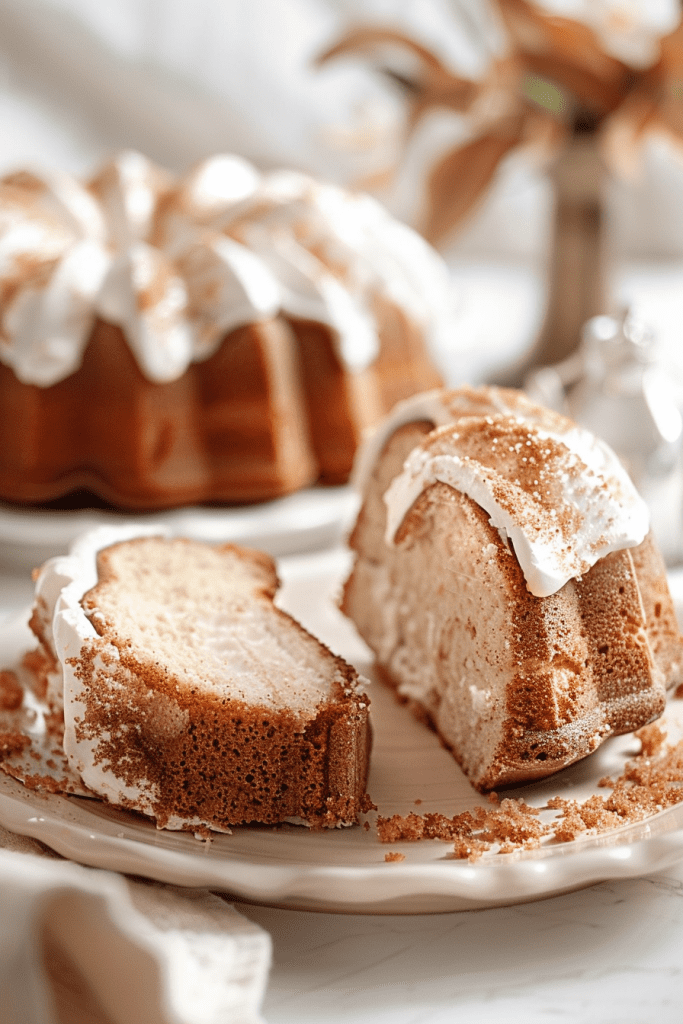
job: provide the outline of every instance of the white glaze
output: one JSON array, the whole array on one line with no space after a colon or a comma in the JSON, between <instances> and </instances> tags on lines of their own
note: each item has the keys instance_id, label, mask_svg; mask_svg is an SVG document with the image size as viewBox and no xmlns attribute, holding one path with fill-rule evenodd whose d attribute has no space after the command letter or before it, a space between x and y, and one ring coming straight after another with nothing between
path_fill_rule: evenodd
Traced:
<instances>
[{"instance_id":1,"label":"white glaze","mask_svg":"<svg viewBox=\"0 0 683 1024\"><path fill-rule=\"evenodd\" d=\"M534 407L522 393L491 387L480 389L466 387L457 389L436 389L411 396L398 402L387 416L371 428L355 456L352 481L357 490L363 492L379 456L390 437L402 426L421 421L430 422L436 428L453 422L455 416L463 414L469 405L471 415L486 412L493 414L518 415L522 410L525 415Z\"/></svg>"},{"instance_id":2,"label":"white glaze","mask_svg":"<svg viewBox=\"0 0 683 1024\"><path fill-rule=\"evenodd\" d=\"M0 319L0 360L12 367L23 382L47 387L77 371L96 314L122 328L143 373L156 383L178 379L191 362L210 357L228 331L245 323L262 321L280 312L329 325L340 359L354 372L372 363L379 350L376 299L388 299L438 347L451 327L451 286L444 262L415 232L394 220L371 198L319 183L300 173L280 171L262 175L240 157L213 156L177 181L137 152L122 152L96 175L88 189L73 179L20 175L0 182L0 286L11 286L14 296ZM91 254L84 270L82 254Z\"/></svg>"},{"instance_id":3,"label":"white glaze","mask_svg":"<svg viewBox=\"0 0 683 1024\"><path fill-rule=\"evenodd\" d=\"M398 402L389 414L375 426L364 440L357 452L354 462L352 481L355 488L362 493L366 486L381 453L389 438L401 427L413 422L424 421L430 422L436 427L442 426L452 421L452 416L445 400L445 392L439 388L434 390L415 395Z\"/></svg>"},{"instance_id":4,"label":"white glaze","mask_svg":"<svg viewBox=\"0 0 683 1024\"><path fill-rule=\"evenodd\" d=\"M387 512L386 542L392 544L405 515L423 491L438 480L469 496L489 513L491 524L511 541L531 593L542 598L558 591L569 579L579 577L606 554L641 544L649 529L649 512L614 452L591 433L526 401L491 387L481 392L493 414L481 420L520 423L536 441L551 441L562 453L553 469L561 485L561 503L557 509L548 508L536 491L517 483L518 508L502 507L495 497L496 485L503 478L498 475L495 456L484 464L458 449L458 432L449 432L448 451L431 452L428 445L417 445L384 495ZM360 451L355 469L357 484L363 487L388 438L403 424L426 419L438 429L457 422L457 413L475 392L464 391L436 391L401 402ZM563 523L562 511L571 510L574 522L569 533ZM487 411L473 407L468 416Z\"/></svg>"},{"instance_id":5,"label":"white glaze","mask_svg":"<svg viewBox=\"0 0 683 1024\"><path fill-rule=\"evenodd\" d=\"M84 688L75 668L84 644L98 638L98 634L84 612L81 603L83 596L98 582L96 552L112 544L142 535L168 535L168 531L158 528L146 528L138 525L128 527L101 527L84 534L72 547L69 555L51 559L42 567L36 582L36 606L41 612L46 641L52 645L58 664L57 671L50 676L48 699L54 710L64 709L64 751L72 769L88 788L115 803L130 801L143 812L153 813L155 791L153 786L126 786L93 755L98 740L79 737L76 726L86 710L82 699ZM118 650L112 645L106 645L107 657L118 659Z\"/></svg>"}]
</instances>

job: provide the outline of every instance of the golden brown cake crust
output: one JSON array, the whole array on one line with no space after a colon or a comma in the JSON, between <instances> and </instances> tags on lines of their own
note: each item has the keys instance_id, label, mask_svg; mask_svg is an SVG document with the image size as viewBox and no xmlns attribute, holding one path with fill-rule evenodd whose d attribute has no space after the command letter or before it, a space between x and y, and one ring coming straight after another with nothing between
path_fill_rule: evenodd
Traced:
<instances>
[{"instance_id":1,"label":"golden brown cake crust","mask_svg":"<svg viewBox=\"0 0 683 1024\"><path fill-rule=\"evenodd\" d=\"M20 382L12 370L0 362L0 499L33 503L49 501L83 488L123 509L147 510L201 502L252 503L288 494L320 479L332 485L347 481L363 431L390 409L394 400L440 382L414 329L402 319L380 333L388 348L364 371L349 372L337 356L330 329L323 324L278 317L234 329L209 359L191 364L180 379L160 385L144 377L119 326L96 320L79 370L48 388Z\"/></svg>"},{"instance_id":2,"label":"golden brown cake crust","mask_svg":"<svg viewBox=\"0 0 683 1024\"><path fill-rule=\"evenodd\" d=\"M283 321L273 320L236 329L209 360L192 364L179 380L161 385L149 381L141 372L119 327L97 320L78 371L48 389L21 383L10 369L0 363L0 497L14 501L41 503L84 487L122 508L149 509L206 501L252 502L288 493L316 480L317 469L310 444L300 383L296 341Z\"/></svg>"}]
</instances>

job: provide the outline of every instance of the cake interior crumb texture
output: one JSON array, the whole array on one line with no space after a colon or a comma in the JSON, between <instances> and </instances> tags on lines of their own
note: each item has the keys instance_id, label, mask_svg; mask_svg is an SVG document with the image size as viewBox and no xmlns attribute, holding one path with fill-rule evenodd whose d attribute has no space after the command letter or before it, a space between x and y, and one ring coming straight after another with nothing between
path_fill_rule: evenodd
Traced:
<instances>
[{"instance_id":1,"label":"cake interior crumb texture","mask_svg":"<svg viewBox=\"0 0 683 1024\"><path fill-rule=\"evenodd\" d=\"M98 583L81 601L98 637L85 641L74 670L81 687L76 727L78 757L88 752L93 772L115 777L125 793L139 789L160 826L179 819L224 828L243 822L280 822L293 817L315 826L355 823L364 800L369 751L368 699L359 691L357 673L272 603L278 580L270 557L230 546L214 547L189 541L147 537L117 544L98 554Z\"/></svg>"},{"instance_id":2,"label":"cake interior crumb texture","mask_svg":"<svg viewBox=\"0 0 683 1024\"><path fill-rule=\"evenodd\" d=\"M272 579L267 562L237 557L204 546L148 541L124 545L102 552L99 561L101 584L87 595L83 604L100 635L135 650L138 656L168 674L177 674L177 666L182 666L183 684L200 690L209 687L220 698L244 701L277 711L288 710L309 717L319 702L330 695L328 653L303 631L287 628L283 615L265 614L266 600L253 600L255 590L262 595L272 595Z\"/></svg>"}]
</instances>

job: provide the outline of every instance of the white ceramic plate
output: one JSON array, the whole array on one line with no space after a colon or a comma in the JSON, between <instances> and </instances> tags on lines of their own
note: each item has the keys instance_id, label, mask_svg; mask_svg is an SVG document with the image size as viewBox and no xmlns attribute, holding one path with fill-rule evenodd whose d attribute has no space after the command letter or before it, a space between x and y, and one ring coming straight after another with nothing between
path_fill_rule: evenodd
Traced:
<instances>
[{"instance_id":1,"label":"white ceramic plate","mask_svg":"<svg viewBox=\"0 0 683 1024\"><path fill-rule=\"evenodd\" d=\"M353 828L316 833L296 826L238 828L232 835L216 835L208 844L185 834L160 831L142 817L111 808L96 800L70 796L37 794L0 773L0 823L14 831L41 840L61 854L85 864L147 876L170 883L213 888L247 900L305 909L366 913L446 912L523 902L579 888L601 880L635 876L662 870L683 858L683 806L672 808L636 825L570 843L549 845L536 851L492 857L473 864L448 858L452 844L436 841L379 843L375 829ZM423 727L377 683L370 684L375 740L369 790L381 814L436 811L451 815L483 803L432 733ZM281 560L280 571L285 583L280 601L328 644L368 674L368 652L335 607L332 599L348 565L345 552L331 552ZM631 735L607 742L596 754L550 780L514 792L539 807L553 794L582 799L594 792L601 776L619 773L626 757L638 753L639 743ZM29 640L24 617L5 626L0 637L0 666L10 665L26 648ZM666 715L683 719L683 701L674 701ZM406 859L390 863L383 860L387 851L400 851Z\"/></svg>"},{"instance_id":2,"label":"white ceramic plate","mask_svg":"<svg viewBox=\"0 0 683 1024\"><path fill-rule=\"evenodd\" d=\"M263 504L228 508L191 507L144 514L125 513L95 509L73 511L24 509L0 503L0 560L15 567L30 569L53 555L64 553L75 538L84 531L100 525L116 526L136 522L167 527L175 534L210 542L237 542L258 547L276 556L317 549L335 544L357 511L359 499L350 487L315 487Z\"/></svg>"}]
</instances>

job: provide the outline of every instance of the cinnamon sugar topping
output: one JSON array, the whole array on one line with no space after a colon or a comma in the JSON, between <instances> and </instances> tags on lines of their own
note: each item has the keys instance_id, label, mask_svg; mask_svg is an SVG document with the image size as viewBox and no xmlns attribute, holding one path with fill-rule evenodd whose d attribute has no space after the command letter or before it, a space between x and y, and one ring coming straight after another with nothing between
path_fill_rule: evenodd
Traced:
<instances>
[{"instance_id":1,"label":"cinnamon sugar topping","mask_svg":"<svg viewBox=\"0 0 683 1024\"><path fill-rule=\"evenodd\" d=\"M531 593L542 598L558 591L569 579L582 577L605 554L640 544L648 532L648 511L613 451L586 431L560 416L540 425L521 402L519 412L461 416L432 431L409 455L402 472L394 478L384 497L388 509L386 539L393 544L405 515L421 493L438 480L469 496L490 515L491 524L511 541Z\"/></svg>"}]
</instances>

